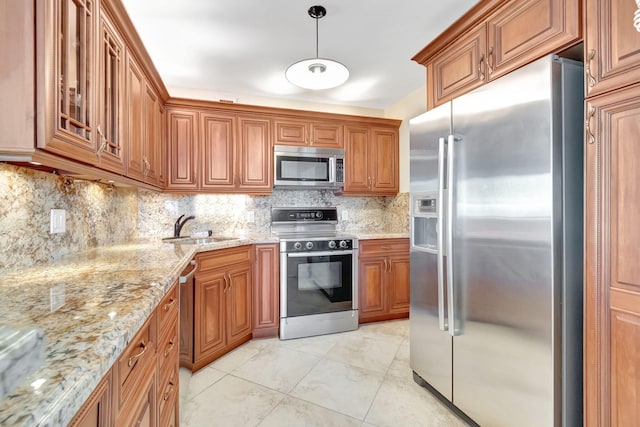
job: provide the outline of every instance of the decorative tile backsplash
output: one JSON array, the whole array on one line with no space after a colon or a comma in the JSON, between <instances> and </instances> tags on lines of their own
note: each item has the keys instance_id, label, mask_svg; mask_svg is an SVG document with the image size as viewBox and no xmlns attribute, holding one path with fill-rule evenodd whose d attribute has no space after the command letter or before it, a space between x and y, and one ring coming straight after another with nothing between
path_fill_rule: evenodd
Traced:
<instances>
[{"instance_id":1,"label":"decorative tile backsplash","mask_svg":"<svg viewBox=\"0 0 640 427\"><path fill-rule=\"evenodd\" d=\"M347 232L360 233L404 233L408 231L408 193L402 193L395 197L341 197L328 190L275 190L270 196L213 195L177 196L124 187L117 187L41 172L0 163L0 246L2 250L0 260L0 272L44 262L94 247L124 242L133 238L155 238L172 236L174 221L182 214L195 215L196 219L188 222L183 229L183 235L212 230L214 234L239 235L246 233L269 233L271 207L312 207L337 206L339 210L339 230ZM61 234L49 234L50 209L66 209L66 232Z\"/></svg>"},{"instance_id":2,"label":"decorative tile backsplash","mask_svg":"<svg viewBox=\"0 0 640 427\"><path fill-rule=\"evenodd\" d=\"M23 267L50 260L98 246L121 242L137 235L137 190L130 188L116 188L106 185L63 177L49 173L41 172L0 163L0 271ZM66 233L50 234L50 209L66 209Z\"/></svg>"},{"instance_id":3,"label":"decorative tile backsplash","mask_svg":"<svg viewBox=\"0 0 640 427\"><path fill-rule=\"evenodd\" d=\"M408 193L402 193L395 197L341 197L328 190L276 190L268 196L226 195L201 195L180 197L168 194L161 194L140 190L138 194L138 231L140 236L170 237L173 233L173 224L180 215L195 215L196 218L185 225L181 234L185 235L212 230L214 234L269 233L271 207L316 207L337 206L339 211L339 221L338 228L342 231L355 233L360 232L374 233L379 232L402 233L408 231ZM345 210L347 220L342 220Z\"/></svg>"}]
</instances>

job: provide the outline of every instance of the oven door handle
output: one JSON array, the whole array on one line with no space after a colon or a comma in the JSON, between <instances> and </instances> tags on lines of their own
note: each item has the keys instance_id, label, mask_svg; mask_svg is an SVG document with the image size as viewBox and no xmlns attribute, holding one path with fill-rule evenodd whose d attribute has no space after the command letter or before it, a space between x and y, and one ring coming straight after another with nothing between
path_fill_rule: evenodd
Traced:
<instances>
[{"instance_id":1,"label":"oven door handle","mask_svg":"<svg viewBox=\"0 0 640 427\"><path fill-rule=\"evenodd\" d=\"M323 251L315 252L293 253L288 253L286 254L288 258L298 258L314 256L329 256L336 255L334 256L341 255L354 255L356 250L345 250L343 251Z\"/></svg>"}]
</instances>

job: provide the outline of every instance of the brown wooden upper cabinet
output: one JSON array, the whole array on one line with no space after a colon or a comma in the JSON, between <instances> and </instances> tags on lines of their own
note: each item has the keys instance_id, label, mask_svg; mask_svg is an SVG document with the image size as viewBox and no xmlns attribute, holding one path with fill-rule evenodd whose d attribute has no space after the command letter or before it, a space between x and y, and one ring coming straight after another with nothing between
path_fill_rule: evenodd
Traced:
<instances>
[{"instance_id":1,"label":"brown wooden upper cabinet","mask_svg":"<svg viewBox=\"0 0 640 427\"><path fill-rule=\"evenodd\" d=\"M398 129L374 128L355 126L345 126L345 178L344 195L359 195L372 196L397 194L399 189L399 177L398 168L399 162Z\"/></svg>"},{"instance_id":2,"label":"brown wooden upper cabinet","mask_svg":"<svg viewBox=\"0 0 640 427\"><path fill-rule=\"evenodd\" d=\"M159 168L161 164L162 149L161 144L162 138L161 134L162 128L159 122L161 118L159 97L155 91L149 84L136 60L128 53L127 62L126 95L127 99L127 124L126 131L127 141L126 145L127 151L127 175L131 178L156 186L160 186L160 175Z\"/></svg>"},{"instance_id":3,"label":"brown wooden upper cabinet","mask_svg":"<svg viewBox=\"0 0 640 427\"><path fill-rule=\"evenodd\" d=\"M77 1L76 0L36 2L36 15L42 19L43 25L36 25L36 49L40 48L44 61L44 71L36 72L37 86L43 90L44 102L38 104L38 115L44 114L44 134L38 133L37 146L53 153L88 163L96 163L98 117L95 98L97 85L96 58L98 44L94 43L98 36L98 2L93 0Z\"/></svg>"},{"instance_id":4,"label":"brown wooden upper cabinet","mask_svg":"<svg viewBox=\"0 0 640 427\"><path fill-rule=\"evenodd\" d=\"M301 121L277 118L274 121L274 145L308 146L331 148L344 148L343 131L343 126L338 123L326 123L310 121Z\"/></svg>"},{"instance_id":5,"label":"brown wooden upper cabinet","mask_svg":"<svg viewBox=\"0 0 640 427\"><path fill-rule=\"evenodd\" d=\"M261 194L268 194L272 192L273 172L273 148L271 142L271 120L263 117L213 110L170 107L168 111L168 135L169 139L168 174L167 191Z\"/></svg>"},{"instance_id":6,"label":"brown wooden upper cabinet","mask_svg":"<svg viewBox=\"0 0 640 427\"><path fill-rule=\"evenodd\" d=\"M119 0L63 0L28 2L17 0L4 0L0 17L0 26L5 34L16 35L0 39L0 50L6 53L6 64L0 72L3 76L3 96L1 127L4 135L0 140L0 159L9 161L34 162L52 168L99 179L115 180L148 188L161 188L164 180L162 106L168 95Z\"/></svg>"},{"instance_id":7,"label":"brown wooden upper cabinet","mask_svg":"<svg viewBox=\"0 0 640 427\"><path fill-rule=\"evenodd\" d=\"M640 81L640 32L636 31L632 21L637 7L634 1L622 0L586 0L585 59L585 73L586 93L588 97L599 94Z\"/></svg>"},{"instance_id":8,"label":"brown wooden upper cabinet","mask_svg":"<svg viewBox=\"0 0 640 427\"><path fill-rule=\"evenodd\" d=\"M581 34L580 2L576 0L510 0L503 3L500 7L487 9L484 15L478 16L478 9L474 8L453 27L416 55L413 59L427 67L427 109L444 103L547 54L556 52L579 41Z\"/></svg>"}]
</instances>

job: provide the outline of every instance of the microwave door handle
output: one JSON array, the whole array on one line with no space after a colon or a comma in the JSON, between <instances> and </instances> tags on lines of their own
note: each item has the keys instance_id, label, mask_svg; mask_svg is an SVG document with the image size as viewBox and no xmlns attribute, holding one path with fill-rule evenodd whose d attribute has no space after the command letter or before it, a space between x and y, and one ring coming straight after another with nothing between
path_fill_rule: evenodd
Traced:
<instances>
[{"instance_id":1,"label":"microwave door handle","mask_svg":"<svg viewBox=\"0 0 640 427\"><path fill-rule=\"evenodd\" d=\"M329 160L329 183L332 184L336 184L336 174L337 166L336 157L330 157Z\"/></svg>"},{"instance_id":2,"label":"microwave door handle","mask_svg":"<svg viewBox=\"0 0 640 427\"><path fill-rule=\"evenodd\" d=\"M446 331L448 327L448 323L445 319L445 309L444 260L444 230L445 226L444 193L445 184L444 180L445 172L445 137L440 137L438 145L438 196L436 208L437 210L436 227L437 239L437 263L438 285L438 310L439 330Z\"/></svg>"}]
</instances>

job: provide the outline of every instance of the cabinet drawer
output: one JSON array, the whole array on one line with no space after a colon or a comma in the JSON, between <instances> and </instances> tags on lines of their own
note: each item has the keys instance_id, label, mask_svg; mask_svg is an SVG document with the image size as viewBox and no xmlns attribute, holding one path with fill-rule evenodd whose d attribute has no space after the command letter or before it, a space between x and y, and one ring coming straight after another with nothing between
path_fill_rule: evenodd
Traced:
<instances>
[{"instance_id":1,"label":"cabinet drawer","mask_svg":"<svg viewBox=\"0 0 640 427\"><path fill-rule=\"evenodd\" d=\"M409 253L409 238L397 238L395 239L383 239L363 240L359 241L359 257L368 256L376 256L387 255L391 253Z\"/></svg>"},{"instance_id":2,"label":"cabinet drawer","mask_svg":"<svg viewBox=\"0 0 640 427\"><path fill-rule=\"evenodd\" d=\"M158 306L157 311L158 320L159 334L162 334L168 326L168 321L178 314L179 306L179 293L178 295L179 288L175 283L169 292L168 292Z\"/></svg>"},{"instance_id":3,"label":"cabinet drawer","mask_svg":"<svg viewBox=\"0 0 640 427\"><path fill-rule=\"evenodd\" d=\"M142 328L133 338L116 363L116 377L115 382L118 388L118 401L120 405L130 397L132 392L140 382L144 380L144 374L148 371L147 367L151 364L155 367L156 335L156 317L153 313Z\"/></svg>"},{"instance_id":4,"label":"cabinet drawer","mask_svg":"<svg viewBox=\"0 0 640 427\"><path fill-rule=\"evenodd\" d=\"M157 397L158 407L158 411L161 421L167 416L166 412L171 412L171 405L175 406L176 398L178 391L178 369L177 365L174 365L167 378L158 384L158 393Z\"/></svg>"},{"instance_id":5,"label":"cabinet drawer","mask_svg":"<svg viewBox=\"0 0 640 427\"><path fill-rule=\"evenodd\" d=\"M227 267L234 264L252 261L252 245L246 245L238 247L201 253L196 256L197 264L197 272L201 273Z\"/></svg>"},{"instance_id":6,"label":"cabinet drawer","mask_svg":"<svg viewBox=\"0 0 640 427\"><path fill-rule=\"evenodd\" d=\"M163 372L167 365L176 364L178 360L179 344L179 333L177 317L177 312L176 315L170 319L166 330L162 335L158 342L158 366L160 370L160 375L162 378Z\"/></svg>"}]
</instances>

